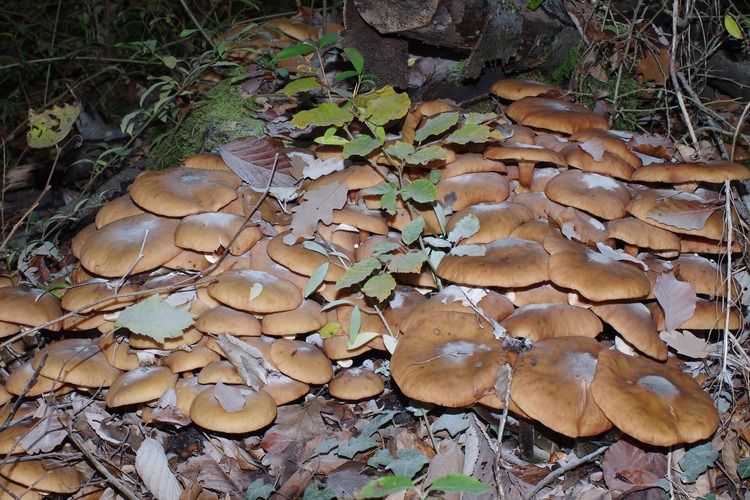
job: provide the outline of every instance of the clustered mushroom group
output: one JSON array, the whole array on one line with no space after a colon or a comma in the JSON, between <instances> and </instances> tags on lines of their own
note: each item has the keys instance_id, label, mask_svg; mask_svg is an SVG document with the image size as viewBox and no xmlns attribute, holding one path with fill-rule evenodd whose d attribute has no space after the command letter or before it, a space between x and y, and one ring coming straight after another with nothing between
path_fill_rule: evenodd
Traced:
<instances>
[{"instance_id":1,"label":"clustered mushroom group","mask_svg":"<svg viewBox=\"0 0 750 500\"><path fill-rule=\"evenodd\" d=\"M376 315L373 304L354 287L339 289L334 284L345 274L346 264L367 258L378 243L396 241L411 217L405 209L389 216L366 190L384 182L379 169L363 160L306 184L308 192L334 181L346 184L350 202L334 213L332 225L319 224L315 241L347 258L327 257L299 241L289 244L289 216L272 199L259 197L258 186L247 186L217 155L197 154L178 168L140 174L126 195L103 205L93 224L77 234L71 249L80 262L61 301L39 290L3 281L0 290L0 330L5 337L45 323L51 341L13 369L3 389L3 400L102 387L108 408L147 406L174 390L176 408L205 429L242 435L273 423L277 407L305 396L312 386L328 385L331 396L349 401L371 398L384 391L384 379L365 366L372 350L383 360L387 335L398 339L389 364L393 379L406 397L453 408L482 404L501 410L507 397L512 413L570 437L594 436L614 427L647 444L667 446L710 438L719 422L711 397L676 365L679 360L659 337L666 318L652 291L662 272L691 285L698 297L695 315L679 326L694 331L714 331L728 316L730 329L741 328L741 313L721 302L730 286L714 260L727 250L724 235L725 217L717 184L750 177L744 166L728 162L679 163L638 153L628 135L609 130L607 121L546 85L506 79L493 86L494 95L507 101L506 140L453 148L440 165L439 200L449 214L448 231L469 213L479 219L479 232L458 243L484 246L484 255L449 253L438 265L434 276L425 266L419 273L395 273L398 286ZM195 323L182 336L159 343L149 336L111 329L119 311L155 293L181 304L195 316ZM31 425L22 413L0 433L0 453L22 453L16 439ZM380 334L364 345L348 349L352 304L361 305L361 331ZM407 115L415 129L436 113L457 109L442 103L422 103ZM225 385L232 385L245 400L238 411L227 411L216 393ZM330 264L322 285L310 299L302 296L310 276L328 259ZM701 222L681 227L658 221L703 210L709 212ZM0 468L0 476L27 485L15 474L20 467L45 469L40 459ZM68 493L80 477L59 479L68 490L37 482L35 490ZM498 383L498 369L512 365L511 385L504 390ZM531 348L511 349L505 337L530 339ZM339 323L339 331L322 339L316 333L330 323ZM425 234L441 231L427 210ZM429 172L424 166L408 166L411 180ZM254 211L262 212L265 225L246 222ZM321 311L327 303L344 299L347 303ZM72 333L100 330L102 336ZM331 155L330 148L319 148L318 155ZM20 358L25 348L14 342Z\"/></svg>"}]
</instances>

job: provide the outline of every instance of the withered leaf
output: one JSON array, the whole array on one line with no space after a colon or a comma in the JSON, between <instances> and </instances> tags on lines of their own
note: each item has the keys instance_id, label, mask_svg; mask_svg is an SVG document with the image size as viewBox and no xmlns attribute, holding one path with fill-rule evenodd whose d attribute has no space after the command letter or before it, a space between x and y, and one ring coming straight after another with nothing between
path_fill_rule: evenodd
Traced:
<instances>
[{"instance_id":1,"label":"withered leaf","mask_svg":"<svg viewBox=\"0 0 750 500\"><path fill-rule=\"evenodd\" d=\"M675 152L675 147L672 141L667 138L656 135L642 134L634 134L627 144L632 151L655 157L661 158L665 160L671 160Z\"/></svg>"},{"instance_id":2,"label":"withered leaf","mask_svg":"<svg viewBox=\"0 0 750 500\"><path fill-rule=\"evenodd\" d=\"M655 296L664 313L665 330L669 331L676 330L682 324L693 316L696 306L697 296L691 284L677 280L673 272L671 273L662 273L658 275L653 290Z\"/></svg>"},{"instance_id":3,"label":"withered leaf","mask_svg":"<svg viewBox=\"0 0 750 500\"><path fill-rule=\"evenodd\" d=\"M348 197L348 189L346 185L338 181L334 181L317 189L308 191L304 195L305 200L293 209L294 213L291 224L292 234L298 238L309 239L313 238L319 222L327 225L333 223L333 211L344 207Z\"/></svg>"},{"instance_id":4,"label":"withered leaf","mask_svg":"<svg viewBox=\"0 0 750 500\"><path fill-rule=\"evenodd\" d=\"M718 208L714 205L692 200L681 199L676 197L669 197L659 200L655 207L648 212L647 217L652 219L660 223L665 224L686 230L697 230L703 228L710 215Z\"/></svg>"},{"instance_id":5,"label":"withered leaf","mask_svg":"<svg viewBox=\"0 0 750 500\"><path fill-rule=\"evenodd\" d=\"M222 158L232 171L255 190L261 191L265 189L273 172L273 180L271 186L278 187L291 187L297 182L290 174L292 166L287 156L282 150L263 139L252 137L244 137L219 147L219 152ZM278 162L274 173L273 168L278 154Z\"/></svg>"},{"instance_id":6,"label":"withered leaf","mask_svg":"<svg viewBox=\"0 0 750 500\"><path fill-rule=\"evenodd\" d=\"M245 402L244 398L241 392L238 388L223 383L220 381L215 385L213 395L223 410L231 413L240 411L243 409Z\"/></svg>"}]
</instances>

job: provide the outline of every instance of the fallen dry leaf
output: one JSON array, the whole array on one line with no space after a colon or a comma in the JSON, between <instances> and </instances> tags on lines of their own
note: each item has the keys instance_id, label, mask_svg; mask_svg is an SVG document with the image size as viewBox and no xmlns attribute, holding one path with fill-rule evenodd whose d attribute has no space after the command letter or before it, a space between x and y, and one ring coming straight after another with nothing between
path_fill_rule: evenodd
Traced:
<instances>
[{"instance_id":1,"label":"fallen dry leaf","mask_svg":"<svg viewBox=\"0 0 750 500\"><path fill-rule=\"evenodd\" d=\"M346 185L340 182L334 181L317 189L306 192L304 196L305 200L293 209L294 213L290 227L294 238L313 239L319 221L329 226L333 221L333 211L344 207L348 198L348 190Z\"/></svg>"},{"instance_id":2,"label":"fallen dry leaf","mask_svg":"<svg viewBox=\"0 0 750 500\"><path fill-rule=\"evenodd\" d=\"M625 493L651 488L666 474L666 458L663 454L653 453L647 453L624 440L621 440L614 444L605 452L602 464L605 483L610 489ZM664 490L659 489L662 499L664 495Z\"/></svg>"},{"instance_id":3,"label":"fallen dry leaf","mask_svg":"<svg viewBox=\"0 0 750 500\"><path fill-rule=\"evenodd\" d=\"M693 359L704 359L711 355L714 351L711 345L695 336L687 330L683 330L682 333L677 331L664 331L659 334L661 339L680 354Z\"/></svg>"},{"instance_id":4,"label":"fallen dry leaf","mask_svg":"<svg viewBox=\"0 0 750 500\"><path fill-rule=\"evenodd\" d=\"M158 500L179 500L181 494L183 489L170 468L162 445L154 439L150 438L145 438L136 454L135 465L138 474L150 491L153 496Z\"/></svg>"},{"instance_id":5,"label":"fallen dry leaf","mask_svg":"<svg viewBox=\"0 0 750 500\"><path fill-rule=\"evenodd\" d=\"M696 200L688 200L675 197L668 197L659 200L654 207L645 215L648 217L660 223L686 230L697 230L703 228L711 214L719 208L712 204L702 203Z\"/></svg>"},{"instance_id":6,"label":"fallen dry leaf","mask_svg":"<svg viewBox=\"0 0 750 500\"><path fill-rule=\"evenodd\" d=\"M290 175L292 166L284 152L265 140L253 137L245 137L219 147L219 152L223 160L232 171L256 191L262 191L266 188L273 172L273 180L271 186L278 187L290 187L296 185L296 179ZM278 155L278 162L274 173L273 168Z\"/></svg>"},{"instance_id":7,"label":"fallen dry leaf","mask_svg":"<svg viewBox=\"0 0 750 500\"><path fill-rule=\"evenodd\" d=\"M670 331L675 330L686 321L692 317L695 311L697 299L696 294L691 284L677 280L673 272L669 273L662 273L658 275L653 289L653 293L662 309L664 313L664 318L665 330Z\"/></svg>"}]
</instances>

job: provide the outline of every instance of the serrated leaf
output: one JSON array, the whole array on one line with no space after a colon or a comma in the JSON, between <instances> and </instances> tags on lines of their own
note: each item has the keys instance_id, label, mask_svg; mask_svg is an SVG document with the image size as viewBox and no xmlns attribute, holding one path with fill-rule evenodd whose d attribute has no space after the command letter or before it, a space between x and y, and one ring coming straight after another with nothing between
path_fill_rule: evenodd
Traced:
<instances>
[{"instance_id":1,"label":"serrated leaf","mask_svg":"<svg viewBox=\"0 0 750 500\"><path fill-rule=\"evenodd\" d=\"M337 281L336 286L337 289L345 288L364 281L376 270L380 268L381 264L377 259L369 259L367 260L358 262L346 270L345 274Z\"/></svg>"},{"instance_id":2,"label":"serrated leaf","mask_svg":"<svg viewBox=\"0 0 750 500\"><path fill-rule=\"evenodd\" d=\"M412 200L417 203L430 203L436 200L438 195L435 185L425 179L417 179L401 190L401 196L405 201Z\"/></svg>"},{"instance_id":3,"label":"serrated leaf","mask_svg":"<svg viewBox=\"0 0 750 500\"><path fill-rule=\"evenodd\" d=\"M67 136L71 129L80 112L80 107L65 103L62 107L58 106L36 113L31 110L28 113L28 120L29 128L27 134L27 141L29 146L33 148L44 148L53 146L57 144Z\"/></svg>"},{"instance_id":4,"label":"serrated leaf","mask_svg":"<svg viewBox=\"0 0 750 500\"><path fill-rule=\"evenodd\" d=\"M333 222L333 211L344 207L348 199L348 190L346 185L340 182L333 182L317 189L306 191L305 200L293 209L293 215L291 225L292 234L298 238L309 239L313 237L319 222L328 225Z\"/></svg>"},{"instance_id":5,"label":"serrated leaf","mask_svg":"<svg viewBox=\"0 0 750 500\"><path fill-rule=\"evenodd\" d=\"M329 266L329 262L325 262L316 269L310 277L304 288L303 293L304 298L307 298L319 288L327 274Z\"/></svg>"},{"instance_id":6,"label":"serrated leaf","mask_svg":"<svg viewBox=\"0 0 750 500\"><path fill-rule=\"evenodd\" d=\"M410 478L402 476L387 476L370 482L365 485L360 492L355 495L357 499L381 498L401 491L412 489L416 489L416 486Z\"/></svg>"},{"instance_id":7,"label":"serrated leaf","mask_svg":"<svg viewBox=\"0 0 750 500\"><path fill-rule=\"evenodd\" d=\"M346 167L346 163L342 160L335 158L324 159L314 158L303 168L302 177L310 179L316 179L327 175L334 172L342 170Z\"/></svg>"},{"instance_id":8,"label":"serrated leaf","mask_svg":"<svg viewBox=\"0 0 750 500\"><path fill-rule=\"evenodd\" d=\"M234 173L256 190L264 190L273 172L272 186L283 187L293 187L296 183L296 179L291 175L292 167L290 160L280 148L263 139L252 137L244 137L218 147L223 160ZM277 165L274 173L273 164Z\"/></svg>"},{"instance_id":9,"label":"serrated leaf","mask_svg":"<svg viewBox=\"0 0 750 500\"><path fill-rule=\"evenodd\" d=\"M368 279L362 289L363 293L369 297L377 299L379 302L383 302L389 298L396 286L396 280L389 274L381 274Z\"/></svg>"},{"instance_id":10,"label":"serrated leaf","mask_svg":"<svg viewBox=\"0 0 750 500\"><path fill-rule=\"evenodd\" d=\"M489 126L480 124L464 124L463 126L449 135L445 139L447 142L459 144L466 144L471 142L476 143L483 143L492 140L502 140L503 136L499 131L491 129Z\"/></svg>"},{"instance_id":11,"label":"serrated leaf","mask_svg":"<svg viewBox=\"0 0 750 500\"><path fill-rule=\"evenodd\" d=\"M364 67L364 59L361 53L356 49L352 47L344 47L343 51L346 57L352 65L357 74L362 74Z\"/></svg>"},{"instance_id":12,"label":"serrated leaf","mask_svg":"<svg viewBox=\"0 0 750 500\"><path fill-rule=\"evenodd\" d=\"M309 44L304 43L300 44L291 45L281 50L271 61L273 63L280 61L290 59L297 56L309 54L315 51L315 47Z\"/></svg>"},{"instance_id":13,"label":"serrated leaf","mask_svg":"<svg viewBox=\"0 0 750 500\"><path fill-rule=\"evenodd\" d=\"M658 275L653 289L653 293L662 309L664 313L664 322L665 330L670 331L678 329L682 324L693 316L696 307L697 297L695 292L691 284L677 280L673 272L669 273L662 273Z\"/></svg>"},{"instance_id":14,"label":"serrated leaf","mask_svg":"<svg viewBox=\"0 0 750 500\"><path fill-rule=\"evenodd\" d=\"M437 145L434 145L426 147L420 148L406 158L407 164L418 165L425 165L433 161L442 160L446 160L446 153L445 149Z\"/></svg>"},{"instance_id":15,"label":"serrated leaf","mask_svg":"<svg viewBox=\"0 0 750 500\"><path fill-rule=\"evenodd\" d=\"M724 25L726 30L730 36L736 39L743 39L744 37L743 33L738 24L735 20L734 17L727 13L724 17Z\"/></svg>"},{"instance_id":16,"label":"serrated leaf","mask_svg":"<svg viewBox=\"0 0 750 500\"><path fill-rule=\"evenodd\" d=\"M420 142L431 136L442 134L458 123L459 116L458 112L445 112L437 115L426 120L423 126L416 131L415 138L416 141Z\"/></svg>"},{"instance_id":17,"label":"serrated leaf","mask_svg":"<svg viewBox=\"0 0 750 500\"><path fill-rule=\"evenodd\" d=\"M343 152L345 158L348 158L352 156L366 156L376 149L383 145L383 141L376 138L365 135L361 135L349 141L344 145Z\"/></svg>"},{"instance_id":18,"label":"serrated leaf","mask_svg":"<svg viewBox=\"0 0 750 500\"><path fill-rule=\"evenodd\" d=\"M295 114L291 121L294 126L301 129L307 128L309 126L333 126L340 127L350 122L354 119L354 115L348 107L339 107L336 103L326 102L311 110L304 110Z\"/></svg>"},{"instance_id":19,"label":"serrated leaf","mask_svg":"<svg viewBox=\"0 0 750 500\"><path fill-rule=\"evenodd\" d=\"M351 312L350 316L349 327L349 344L353 344L355 343L361 327L361 312L358 305L355 305Z\"/></svg>"},{"instance_id":20,"label":"serrated leaf","mask_svg":"<svg viewBox=\"0 0 750 500\"><path fill-rule=\"evenodd\" d=\"M384 125L393 120L401 118L407 113L410 106L410 99L406 93L396 93L394 89L389 84L369 94L361 94L354 98L354 103L359 109L361 114L360 118L376 125Z\"/></svg>"},{"instance_id":21,"label":"serrated leaf","mask_svg":"<svg viewBox=\"0 0 750 500\"><path fill-rule=\"evenodd\" d=\"M471 477L461 474L451 474L438 479L430 485L427 491L457 492L476 493L480 493L491 488L491 487Z\"/></svg>"},{"instance_id":22,"label":"serrated leaf","mask_svg":"<svg viewBox=\"0 0 750 500\"><path fill-rule=\"evenodd\" d=\"M699 476L705 472L709 467L713 467L715 462L719 458L720 453L712 448L711 442L696 446L687 451L683 457L678 462L683 472L680 477L681 481L686 484L691 484L695 483Z\"/></svg>"},{"instance_id":23,"label":"serrated leaf","mask_svg":"<svg viewBox=\"0 0 750 500\"><path fill-rule=\"evenodd\" d=\"M404 243L408 246L415 242L421 235L424 229L425 225L425 219L420 214L420 216L412 220L403 228L401 237Z\"/></svg>"},{"instance_id":24,"label":"serrated leaf","mask_svg":"<svg viewBox=\"0 0 750 500\"><path fill-rule=\"evenodd\" d=\"M401 160L405 160L415 151L414 146L405 142L401 141L397 141L384 149L384 152L390 156Z\"/></svg>"},{"instance_id":25,"label":"serrated leaf","mask_svg":"<svg viewBox=\"0 0 750 500\"><path fill-rule=\"evenodd\" d=\"M447 238L449 242L454 243L467 238L477 233L480 228L480 220L473 214L469 214L458 221L448 235Z\"/></svg>"},{"instance_id":26,"label":"serrated leaf","mask_svg":"<svg viewBox=\"0 0 750 500\"><path fill-rule=\"evenodd\" d=\"M419 273L424 263L428 261L428 256L423 250L417 250L419 251L410 252L404 255L398 256L392 259L387 266L388 271L395 273Z\"/></svg>"},{"instance_id":27,"label":"serrated leaf","mask_svg":"<svg viewBox=\"0 0 750 500\"><path fill-rule=\"evenodd\" d=\"M245 495L245 500L265 500L269 498L271 494L275 491L273 484L266 484L263 479L258 479L249 485Z\"/></svg>"},{"instance_id":28,"label":"serrated leaf","mask_svg":"<svg viewBox=\"0 0 750 500\"><path fill-rule=\"evenodd\" d=\"M683 332L673 331L663 331L659 333L659 337L668 345L674 349L679 354L694 359L704 359L713 354L712 345L697 337L687 330L683 330Z\"/></svg>"},{"instance_id":29,"label":"serrated leaf","mask_svg":"<svg viewBox=\"0 0 750 500\"><path fill-rule=\"evenodd\" d=\"M288 95L293 95L299 93L322 88L324 86L314 77L306 77L292 81L281 89L278 92Z\"/></svg>"},{"instance_id":30,"label":"serrated leaf","mask_svg":"<svg viewBox=\"0 0 750 500\"><path fill-rule=\"evenodd\" d=\"M745 459L738 463L737 473L740 479L745 479L750 478L750 459Z\"/></svg>"},{"instance_id":31,"label":"serrated leaf","mask_svg":"<svg viewBox=\"0 0 750 500\"><path fill-rule=\"evenodd\" d=\"M145 300L125 308L118 317L115 323L115 328L125 328L133 332L148 336L161 344L168 338L174 338L182 336L185 330L194 324L194 316L186 310L173 307L169 305L157 295L152 295Z\"/></svg>"}]
</instances>

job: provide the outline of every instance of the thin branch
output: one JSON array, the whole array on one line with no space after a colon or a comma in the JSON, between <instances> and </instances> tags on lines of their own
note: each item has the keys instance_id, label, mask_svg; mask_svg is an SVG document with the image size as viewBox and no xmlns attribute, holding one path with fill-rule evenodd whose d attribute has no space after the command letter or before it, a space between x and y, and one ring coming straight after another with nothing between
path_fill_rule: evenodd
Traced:
<instances>
[{"instance_id":1,"label":"thin branch","mask_svg":"<svg viewBox=\"0 0 750 500\"><path fill-rule=\"evenodd\" d=\"M559 469L555 469L536 485L534 489L527 497L529 500L533 498L544 488L553 482L561 475L580 466L593 460L604 453L610 446L606 445L583 457L568 461L566 460L558 462L561 466Z\"/></svg>"}]
</instances>

